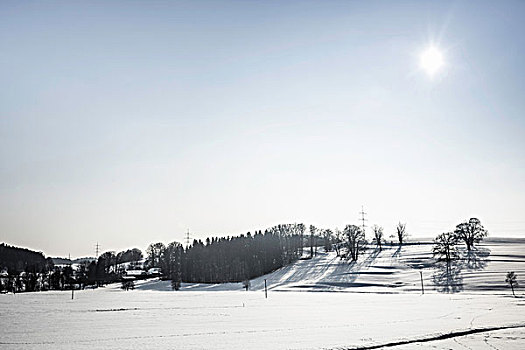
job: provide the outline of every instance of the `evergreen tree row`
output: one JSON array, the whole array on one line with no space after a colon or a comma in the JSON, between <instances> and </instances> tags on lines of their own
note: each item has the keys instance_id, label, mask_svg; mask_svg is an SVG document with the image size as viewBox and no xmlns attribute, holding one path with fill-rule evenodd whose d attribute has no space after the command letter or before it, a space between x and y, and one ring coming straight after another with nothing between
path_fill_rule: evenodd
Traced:
<instances>
[{"instance_id":1,"label":"evergreen tree row","mask_svg":"<svg viewBox=\"0 0 525 350\"><path fill-rule=\"evenodd\" d=\"M211 283L239 282L257 277L275 270L298 259L302 255L304 224L287 224L285 225L278 225L264 231L256 231L253 235L249 232L245 235L234 237L208 238L204 242L195 239L192 244L184 250L178 242L173 242L166 246L162 243L155 243L150 245L147 250L147 266L154 268L159 267L166 277L172 280L174 289L178 289L180 282Z\"/></svg>"}]
</instances>

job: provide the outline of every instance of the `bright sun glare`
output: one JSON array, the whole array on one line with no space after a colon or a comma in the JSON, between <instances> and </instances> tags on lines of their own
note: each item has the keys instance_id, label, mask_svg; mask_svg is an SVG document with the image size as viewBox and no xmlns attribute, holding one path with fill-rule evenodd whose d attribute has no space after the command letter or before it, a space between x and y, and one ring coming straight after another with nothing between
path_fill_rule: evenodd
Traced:
<instances>
[{"instance_id":1,"label":"bright sun glare","mask_svg":"<svg viewBox=\"0 0 525 350\"><path fill-rule=\"evenodd\" d=\"M432 76L443 66L444 62L442 53L438 49L434 47L429 47L421 54L420 59L420 65L423 70L430 76Z\"/></svg>"}]
</instances>

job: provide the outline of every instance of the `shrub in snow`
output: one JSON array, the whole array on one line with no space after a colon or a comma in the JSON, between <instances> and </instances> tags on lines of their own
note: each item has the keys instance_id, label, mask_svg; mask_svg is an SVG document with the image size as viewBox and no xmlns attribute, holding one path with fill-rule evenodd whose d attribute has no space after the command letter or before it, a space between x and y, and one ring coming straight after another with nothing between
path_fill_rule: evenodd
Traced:
<instances>
[{"instance_id":1,"label":"shrub in snow","mask_svg":"<svg viewBox=\"0 0 525 350\"><path fill-rule=\"evenodd\" d=\"M122 289L127 291L131 289L132 291L135 287L134 282L134 278L127 278L123 277L122 281L122 285L121 287Z\"/></svg>"},{"instance_id":2,"label":"shrub in snow","mask_svg":"<svg viewBox=\"0 0 525 350\"><path fill-rule=\"evenodd\" d=\"M246 279L248 280L244 280L242 283L244 289L245 288L246 291L248 291L248 289L249 289L251 285L250 280Z\"/></svg>"}]
</instances>

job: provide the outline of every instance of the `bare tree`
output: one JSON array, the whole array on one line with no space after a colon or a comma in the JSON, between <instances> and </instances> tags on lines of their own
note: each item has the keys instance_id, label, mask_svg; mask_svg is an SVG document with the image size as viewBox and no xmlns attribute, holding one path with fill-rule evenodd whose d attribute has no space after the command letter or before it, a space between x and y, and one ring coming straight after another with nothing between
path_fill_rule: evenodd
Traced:
<instances>
[{"instance_id":1,"label":"bare tree","mask_svg":"<svg viewBox=\"0 0 525 350\"><path fill-rule=\"evenodd\" d=\"M160 242L156 243L153 243L149 245L146 251L147 252L149 265L151 267L159 267L161 263L162 254L164 253L165 249L166 248L164 244Z\"/></svg>"},{"instance_id":2,"label":"bare tree","mask_svg":"<svg viewBox=\"0 0 525 350\"><path fill-rule=\"evenodd\" d=\"M382 250L383 232L383 227L377 226L379 225L375 225L372 227L374 234L374 238L373 240L377 243L375 244L379 247L380 253Z\"/></svg>"},{"instance_id":3,"label":"bare tree","mask_svg":"<svg viewBox=\"0 0 525 350\"><path fill-rule=\"evenodd\" d=\"M302 223L295 225L295 231L299 236L299 254L301 257L303 253L304 239L304 233L306 229L305 225Z\"/></svg>"},{"instance_id":4,"label":"bare tree","mask_svg":"<svg viewBox=\"0 0 525 350\"><path fill-rule=\"evenodd\" d=\"M363 250L365 246L366 242L364 233L361 228L355 225L347 225L344 230L344 233L346 237L349 251L352 261L358 261L359 252Z\"/></svg>"},{"instance_id":5,"label":"bare tree","mask_svg":"<svg viewBox=\"0 0 525 350\"><path fill-rule=\"evenodd\" d=\"M332 230L328 229L323 229L322 232L323 239L325 250L326 252L331 251L332 248L333 234Z\"/></svg>"},{"instance_id":6,"label":"bare tree","mask_svg":"<svg viewBox=\"0 0 525 350\"><path fill-rule=\"evenodd\" d=\"M457 247L458 239L456 235L452 232L447 232L439 235L434 239L433 255L438 257L439 260L443 260L450 264L450 262L458 257Z\"/></svg>"},{"instance_id":7,"label":"bare tree","mask_svg":"<svg viewBox=\"0 0 525 350\"><path fill-rule=\"evenodd\" d=\"M163 274L168 277L171 281L171 285L173 290L179 290L181 285L182 279L182 264L183 254L184 250L182 244L175 241L170 243L165 248L162 254L161 261L161 265Z\"/></svg>"},{"instance_id":8,"label":"bare tree","mask_svg":"<svg viewBox=\"0 0 525 350\"><path fill-rule=\"evenodd\" d=\"M311 259L314 255L314 242L315 236L317 229L315 226L311 225L310 224L309 230L310 228L310 257Z\"/></svg>"},{"instance_id":9,"label":"bare tree","mask_svg":"<svg viewBox=\"0 0 525 350\"><path fill-rule=\"evenodd\" d=\"M468 222L464 222L457 225L454 232L458 237L460 239L464 241L467 247L467 250L470 251L474 245L474 243L479 243L482 239L488 235L488 231L482 226L480 220L476 218L471 218Z\"/></svg>"},{"instance_id":10,"label":"bare tree","mask_svg":"<svg viewBox=\"0 0 525 350\"><path fill-rule=\"evenodd\" d=\"M510 286L512 290L513 295L515 298L514 286L516 286L518 285L517 278L517 274L516 276L515 272L508 272L506 276L506 278L505 282L507 282Z\"/></svg>"},{"instance_id":11,"label":"bare tree","mask_svg":"<svg viewBox=\"0 0 525 350\"><path fill-rule=\"evenodd\" d=\"M341 247L342 239L342 233L337 227L335 230L334 240L335 240L334 248L336 252L336 256L340 256Z\"/></svg>"},{"instance_id":12,"label":"bare tree","mask_svg":"<svg viewBox=\"0 0 525 350\"><path fill-rule=\"evenodd\" d=\"M408 236L408 235L406 231L406 223L403 223L399 222L396 228L397 237L400 245L402 245L406 240Z\"/></svg>"}]
</instances>

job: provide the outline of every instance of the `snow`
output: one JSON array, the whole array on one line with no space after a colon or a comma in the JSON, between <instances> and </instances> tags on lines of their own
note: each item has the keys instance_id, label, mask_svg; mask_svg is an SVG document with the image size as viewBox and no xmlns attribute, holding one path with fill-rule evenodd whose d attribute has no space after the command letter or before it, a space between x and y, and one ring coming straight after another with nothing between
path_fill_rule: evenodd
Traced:
<instances>
[{"instance_id":1,"label":"snow","mask_svg":"<svg viewBox=\"0 0 525 350\"><path fill-rule=\"evenodd\" d=\"M342 262L332 254L323 254L311 260L303 260L252 281L251 291L243 292L241 282L221 285L184 284L180 292L171 291L170 282L153 279L138 282L134 291L122 291L117 284L94 290L75 291L75 299L71 301L71 292L49 292L0 295L0 349L128 349L132 348L211 349L350 349L404 343L395 349L449 348L454 349L521 349L525 347L525 320L523 312L525 304L522 288L517 289L518 298L513 298L504 282L506 270L515 270L519 278L525 275L525 240L489 242L479 247L491 251L481 264L467 266L463 261L456 280L461 280L461 291L457 293L442 293L442 286L434 283L434 276L441 271L426 264L430 245L405 246L399 252L395 246L377 254L371 252L355 265ZM426 287L424 296L419 293L419 268L422 264ZM268 298L264 297L263 286L265 277L270 287ZM452 332L465 332L442 339L435 339Z\"/></svg>"},{"instance_id":2,"label":"snow","mask_svg":"<svg viewBox=\"0 0 525 350\"><path fill-rule=\"evenodd\" d=\"M147 274L146 271L142 270L129 270L125 271L125 274L129 276L142 276Z\"/></svg>"},{"instance_id":3,"label":"snow","mask_svg":"<svg viewBox=\"0 0 525 350\"><path fill-rule=\"evenodd\" d=\"M267 280L268 289L274 291L331 291L360 293L421 293L420 270L422 274L426 293L438 293L446 290L460 292L498 294L506 295L511 291L505 281L505 274L509 271L515 271L519 277L525 277L525 239L499 239L480 244L468 257L463 248L460 255L464 258L453 265L448 276L445 265L434 266L431 251L432 246L429 242L404 246L385 246L382 252L372 249L361 257L357 263L351 264L336 257L335 253L321 253L313 259L302 260L261 277L251 280L250 290L259 291L264 289L264 280ZM181 291L224 291L243 290L242 283L208 284L189 284L183 283ZM154 282L150 280L136 285L139 289L171 291L170 281L162 281Z\"/></svg>"}]
</instances>

